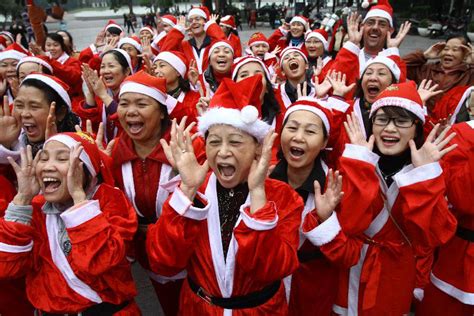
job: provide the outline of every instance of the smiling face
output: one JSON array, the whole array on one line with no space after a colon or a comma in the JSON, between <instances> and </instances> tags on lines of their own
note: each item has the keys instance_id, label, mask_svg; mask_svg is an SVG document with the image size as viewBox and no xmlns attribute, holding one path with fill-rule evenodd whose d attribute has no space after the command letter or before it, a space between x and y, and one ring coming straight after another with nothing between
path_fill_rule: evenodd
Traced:
<instances>
[{"instance_id":1,"label":"smiling face","mask_svg":"<svg viewBox=\"0 0 474 316\"><path fill-rule=\"evenodd\" d=\"M209 128L206 140L206 154L208 159L209 165L215 174L220 184L224 187L230 189L247 180L252 163L259 153L261 147L255 139L250 135L230 125L218 124L220 125L214 125Z\"/></svg>"},{"instance_id":2,"label":"smiling face","mask_svg":"<svg viewBox=\"0 0 474 316\"><path fill-rule=\"evenodd\" d=\"M106 31L105 36L105 41L108 45L110 43L112 39L117 38L121 37L120 36L119 34L115 34L108 31Z\"/></svg>"},{"instance_id":3,"label":"smiling face","mask_svg":"<svg viewBox=\"0 0 474 316\"><path fill-rule=\"evenodd\" d=\"M4 78L8 81L10 82L17 77L16 71L16 67L19 61L15 59L8 58L0 61L0 78Z\"/></svg>"},{"instance_id":4,"label":"smiling face","mask_svg":"<svg viewBox=\"0 0 474 316\"><path fill-rule=\"evenodd\" d=\"M408 143L410 139L414 139L416 134L416 125L414 124L410 127L402 128L395 126L393 119L385 126L381 126L374 124L372 126L372 132L375 137L375 144L381 153L385 155L394 156L399 155L409 148ZM374 115L374 117L379 116L388 116L385 112L384 108L380 108ZM401 116L396 116L405 119L408 120L412 118ZM391 118L394 118L395 116L390 115Z\"/></svg>"},{"instance_id":5,"label":"smiling face","mask_svg":"<svg viewBox=\"0 0 474 316\"><path fill-rule=\"evenodd\" d=\"M221 46L212 50L210 57L210 64L215 72L222 74L225 74L229 72L232 66L233 60L233 54L232 50L227 47Z\"/></svg>"},{"instance_id":6,"label":"smiling face","mask_svg":"<svg viewBox=\"0 0 474 316\"><path fill-rule=\"evenodd\" d=\"M316 158L327 143L327 139L324 135L324 126L320 117L311 112L303 110L299 110L290 114L281 132L281 148L289 167L294 169L307 168L312 169Z\"/></svg>"},{"instance_id":7,"label":"smiling face","mask_svg":"<svg viewBox=\"0 0 474 316\"><path fill-rule=\"evenodd\" d=\"M323 43L319 40L315 38L309 38L309 39L305 41L305 46L309 56L310 57L314 58L322 56L324 53L324 47Z\"/></svg>"},{"instance_id":8,"label":"smiling face","mask_svg":"<svg viewBox=\"0 0 474 316\"><path fill-rule=\"evenodd\" d=\"M129 69L125 70L123 68L118 61L116 57L111 53L109 53L104 55L101 62L100 71L100 75L103 77L106 87L113 90L118 89L120 85L123 81L128 75L130 71Z\"/></svg>"},{"instance_id":9,"label":"smiling face","mask_svg":"<svg viewBox=\"0 0 474 316\"><path fill-rule=\"evenodd\" d=\"M370 103L373 103L378 95L386 88L393 83L393 77L388 67L380 63L374 63L369 66L365 71L362 78L362 88L364 95L365 100Z\"/></svg>"},{"instance_id":10,"label":"smiling face","mask_svg":"<svg viewBox=\"0 0 474 316\"><path fill-rule=\"evenodd\" d=\"M282 69L286 77L291 80L300 81L304 79L305 73L308 66L305 60L302 55L298 52L290 52L283 57Z\"/></svg>"},{"instance_id":11,"label":"smiling face","mask_svg":"<svg viewBox=\"0 0 474 316\"><path fill-rule=\"evenodd\" d=\"M141 42L142 42L146 39L149 39L150 41L151 42L153 38L153 34L151 33L147 30L142 30L141 32L140 30L139 37Z\"/></svg>"},{"instance_id":12,"label":"smiling face","mask_svg":"<svg viewBox=\"0 0 474 316\"><path fill-rule=\"evenodd\" d=\"M138 51L133 45L129 44L123 44L120 48L127 52L131 59L132 63L133 66L135 67L138 63L138 56L139 52Z\"/></svg>"},{"instance_id":13,"label":"smiling face","mask_svg":"<svg viewBox=\"0 0 474 316\"><path fill-rule=\"evenodd\" d=\"M250 48L255 57L257 57L263 60L265 56L265 52L266 54L269 50L269 46L267 44L261 43L262 44L257 44L250 47L252 48Z\"/></svg>"},{"instance_id":14,"label":"smiling face","mask_svg":"<svg viewBox=\"0 0 474 316\"><path fill-rule=\"evenodd\" d=\"M292 37L302 37L305 31L305 26L300 22L294 22L290 24L290 32Z\"/></svg>"},{"instance_id":15,"label":"smiling face","mask_svg":"<svg viewBox=\"0 0 474 316\"><path fill-rule=\"evenodd\" d=\"M167 91L170 91L176 88L179 84L178 80L179 80L180 75L175 68L171 66L168 62L161 60L157 60L153 65L153 70L156 77L164 78L166 79Z\"/></svg>"},{"instance_id":16,"label":"smiling face","mask_svg":"<svg viewBox=\"0 0 474 316\"><path fill-rule=\"evenodd\" d=\"M161 131L161 123L165 116L159 103L154 99L144 94L128 92L121 95L120 98L117 110L118 117L121 125L130 138L134 141L144 143L161 138L160 137Z\"/></svg>"},{"instance_id":17,"label":"smiling face","mask_svg":"<svg viewBox=\"0 0 474 316\"><path fill-rule=\"evenodd\" d=\"M190 31L193 36L201 36L204 32L205 34L204 26L206 22L206 20L202 17L197 15L193 15L188 18L189 28L190 26Z\"/></svg>"},{"instance_id":18,"label":"smiling face","mask_svg":"<svg viewBox=\"0 0 474 316\"><path fill-rule=\"evenodd\" d=\"M28 86L21 86L17 96L14 101L13 114L20 123L29 141L33 143L44 141L45 135L46 123L49 112L50 105L42 91L34 87Z\"/></svg>"},{"instance_id":19,"label":"smiling face","mask_svg":"<svg viewBox=\"0 0 474 316\"><path fill-rule=\"evenodd\" d=\"M450 69L456 67L464 61L466 51L460 47L464 44L461 38L451 38L446 44L444 48L440 53L441 64L444 69Z\"/></svg>"},{"instance_id":20,"label":"smiling face","mask_svg":"<svg viewBox=\"0 0 474 316\"><path fill-rule=\"evenodd\" d=\"M248 62L240 67L234 80L235 82L239 82L245 79L246 78L256 75L261 75L262 77L262 84L263 88L260 96L260 100L263 101L264 96L267 91L267 84L266 75L264 70L261 65L257 62Z\"/></svg>"},{"instance_id":21,"label":"smiling face","mask_svg":"<svg viewBox=\"0 0 474 316\"><path fill-rule=\"evenodd\" d=\"M55 59L59 58L63 53L63 51L59 42L57 42L50 38L46 38L45 45L45 50L50 53L52 58Z\"/></svg>"},{"instance_id":22,"label":"smiling face","mask_svg":"<svg viewBox=\"0 0 474 316\"><path fill-rule=\"evenodd\" d=\"M393 33L393 29L390 25L388 20L384 18L377 17L373 17L368 19L362 24L363 30L363 42L364 48L368 51L372 53L376 53L380 52L384 48L386 41L387 34L389 31Z\"/></svg>"}]
</instances>

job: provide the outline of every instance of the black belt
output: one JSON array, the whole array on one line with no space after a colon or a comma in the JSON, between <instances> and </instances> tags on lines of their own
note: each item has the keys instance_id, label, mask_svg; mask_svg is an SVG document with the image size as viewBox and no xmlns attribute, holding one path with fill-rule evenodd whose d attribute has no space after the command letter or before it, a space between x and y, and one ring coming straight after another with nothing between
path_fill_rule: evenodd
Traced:
<instances>
[{"instance_id":1,"label":"black belt","mask_svg":"<svg viewBox=\"0 0 474 316\"><path fill-rule=\"evenodd\" d=\"M470 242L474 242L474 230L472 230L465 228L461 226L457 226L456 235L457 236L461 238Z\"/></svg>"},{"instance_id":2,"label":"black belt","mask_svg":"<svg viewBox=\"0 0 474 316\"><path fill-rule=\"evenodd\" d=\"M131 302L127 301L117 305L106 302L94 305L79 313L66 313L70 316L74 315L91 316L111 316L116 313L120 311L127 306ZM51 313L40 311L39 316L62 316L67 314L63 314Z\"/></svg>"},{"instance_id":3,"label":"black belt","mask_svg":"<svg viewBox=\"0 0 474 316\"><path fill-rule=\"evenodd\" d=\"M299 262L303 263L311 261L316 259L320 259L324 257L323 253L321 252L319 248L318 248L313 251L304 251L298 250L297 254L299 261Z\"/></svg>"},{"instance_id":4,"label":"black belt","mask_svg":"<svg viewBox=\"0 0 474 316\"><path fill-rule=\"evenodd\" d=\"M228 298L215 297L211 296L201 287L196 283L188 276L187 280L192 291L201 298L205 301L211 305L215 305L221 307L225 309L236 309L253 308L261 305L265 303L273 297L277 292L280 287L281 281L277 281L266 287L258 291L250 293L245 295L239 296L235 296Z\"/></svg>"}]
</instances>

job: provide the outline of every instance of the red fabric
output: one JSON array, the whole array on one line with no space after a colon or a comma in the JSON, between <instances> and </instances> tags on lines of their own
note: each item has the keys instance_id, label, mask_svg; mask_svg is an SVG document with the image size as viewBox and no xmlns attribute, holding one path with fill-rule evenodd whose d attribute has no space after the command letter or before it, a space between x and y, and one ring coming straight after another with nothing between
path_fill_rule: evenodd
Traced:
<instances>
[{"instance_id":1,"label":"red fabric","mask_svg":"<svg viewBox=\"0 0 474 316\"><path fill-rule=\"evenodd\" d=\"M67 257L70 265L76 276L96 291L104 301L116 304L132 299L136 295L136 291L129 264L125 257L125 242L130 241L135 233L137 225L135 213L122 192L105 184L101 184L92 199L99 201L101 213L89 220L72 228L66 228L73 248ZM93 302L78 294L69 287L64 278L52 260L49 245L45 221L47 216L40 210L44 202L43 196L37 196L33 201L33 218L31 226L0 219L0 242L12 245L28 245L32 239L34 243L33 249L29 252L17 253L0 252L0 278L26 276L27 295L31 303L37 308L44 311L56 313L74 313L93 305ZM48 289L43 291L39 289Z\"/></svg>"},{"instance_id":2,"label":"red fabric","mask_svg":"<svg viewBox=\"0 0 474 316\"><path fill-rule=\"evenodd\" d=\"M169 115L171 119L176 118L178 123L184 116L188 116L187 123L197 122L198 113L196 106L200 98L199 92L194 91L190 90L184 94L184 98L181 102L178 100L177 104Z\"/></svg>"},{"instance_id":3,"label":"red fabric","mask_svg":"<svg viewBox=\"0 0 474 316\"><path fill-rule=\"evenodd\" d=\"M227 39L232 45L232 46L234 50L234 59L240 57L242 57L242 45L240 39L241 38L233 33L230 33Z\"/></svg>"},{"instance_id":4,"label":"red fabric","mask_svg":"<svg viewBox=\"0 0 474 316\"><path fill-rule=\"evenodd\" d=\"M424 298L416 310L416 315L423 316L444 316L448 315L465 316L469 316L474 315L474 305L470 305L464 304L452 297L443 292L437 288L433 284L429 284L425 290L424 294Z\"/></svg>"},{"instance_id":5,"label":"red fabric","mask_svg":"<svg viewBox=\"0 0 474 316\"><path fill-rule=\"evenodd\" d=\"M272 229L259 231L251 229L242 220L234 230L234 236L238 245L238 249L235 258L235 265L232 295L241 295L258 290L269 284L294 272L298 264L296 253L298 242L298 230L303 204L302 200L287 184L274 180L268 179L264 182L268 203L251 216L256 220L267 218L275 219L278 213L278 221L276 227ZM167 202L164 206L162 215L157 222L149 228L147 243L152 270L163 275L173 275L186 268L189 276L214 296L222 297L217 281L213 264L208 231L208 220L195 220L179 215ZM222 315L224 309L208 304L191 291L187 282L185 282L180 296L180 315ZM280 315L287 315L287 304L282 285L276 295L266 303L256 308L232 311L234 315L261 315L265 314ZM202 193L208 183L204 183L200 190ZM216 187L209 189L215 193Z\"/></svg>"},{"instance_id":6,"label":"red fabric","mask_svg":"<svg viewBox=\"0 0 474 316\"><path fill-rule=\"evenodd\" d=\"M62 64L53 58L49 58L48 61L53 69L53 74L64 82L69 85L70 89L68 92L71 96L75 96L82 95L82 80L81 61L73 57L69 57L64 64Z\"/></svg>"},{"instance_id":7,"label":"red fabric","mask_svg":"<svg viewBox=\"0 0 474 316\"><path fill-rule=\"evenodd\" d=\"M90 47L86 47L88 48L83 49L80 53L78 58L81 63L89 63L89 62L92 58L94 55L94 53Z\"/></svg>"},{"instance_id":8,"label":"red fabric","mask_svg":"<svg viewBox=\"0 0 474 316\"><path fill-rule=\"evenodd\" d=\"M288 47L286 34L285 36L282 31L278 27L272 34L268 39L268 42L270 47L269 52L273 51L278 45L280 47L281 51L287 47ZM308 56L307 50L306 49L304 45L304 40L301 46L302 47L299 47L306 56Z\"/></svg>"}]
</instances>

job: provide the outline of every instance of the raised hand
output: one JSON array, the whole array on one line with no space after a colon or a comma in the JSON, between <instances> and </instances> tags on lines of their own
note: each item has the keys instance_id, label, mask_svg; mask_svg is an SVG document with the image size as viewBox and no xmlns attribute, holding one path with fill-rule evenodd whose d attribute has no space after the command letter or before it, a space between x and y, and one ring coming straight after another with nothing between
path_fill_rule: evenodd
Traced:
<instances>
[{"instance_id":1,"label":"raised hand","mask_svg":"<svg viewBox=\"0 0 474 316\"><path fill-rule=\"evenodd\" d=\"M50 107L46 123L45 136L45 140L46 140L51 137L58 133L56 122L56 116L55 111L56 103L53 101L50 106Z\"/></svg>"},{"instance_id":2,"label":"raised hand","mask_svg":"<svg viewBox=\"0 0 474 316\"><path fill-rule=\"evenodd\" d=\"M435 59L439 58L440 53L444 48L446 45L446 43L444 42L437 42L428 48L423 54L426 59Z\"/></svg>"},{"instance_id":3,"label":"raised hand","mask_svg":"<svg viewBox=\"0 0 474 316\"><path fill-rule=\"evenodd\" d=\"M443 93L443 90L437 90L438 86L438 84L433 84L435 83L431 80L423 79L418 88L418 92L424 104L426 103L426 101L433 97L442 93Z\"/></svg>"},{"instance_id":4,"label":"raised hand","mask_svg":"<svg viewBox=\"0 0 474 316\"><path fill-rule=\"evenodd\" d=\"M149 55L145 53L146 54L142 54L142 58L144 67L144 71L149 74L153 76L155 75L152 62L151 61Z\"/></svg>"},{"instance_id":5,"label":"raised hand","mask_svg":"<svg viewBox=\"0 0 474 316\"><path fill-rule=\"evenodd\" d=\"M461 45L461 47L465 52L465 62L468 64L473 64L474 62L474 51L473 47L471 43L468 43L466 47L466 45Z\"/></svg>"},{"instance_id":6,"label":"raised hand","mask_svg":"<svg viewBox=\"0 0 474 316\"><path fill-rule=\"evenodd\" d=\"M139 55L138 56L143 58L148 58L149 61L153 55L152 49L151 46L151 39L147 37L145 37L141 42L142 49L142 53Z\"/></svg>"},{"instance_id":7,"label":"raised hand","mask_svg":"<svg viewBox=\"0 0 474 316\"><path fill-rule=\"evenodd\" d=\"M374 135L371 135L368 141L366 139L361 129L358 118L353 111L350 116L346 115L347 120L348 121L344 122L344 126L350 140L351 144L357 145L365 147L372 152L373 148L375 139Z\"/></svg>"},{"instance_id":8,"label":"raised hand","mask_svg":"<svg viewBox=\"0 0 474 316\"><path fill-rule=\"evenodd\" d=\"M265 137L262 145L261 154L255 158L252 164L248 177L248 185L251 201L250 211L252 214L265 205L266 201L266 197L264 183L265 179L267 176L270 164L273 143L277 136L272 129Z\"/></svg>"},{"instance_id":9,"label":"raised hand","mask_svg":"<svg viewBox=\"0 0 474 316\"><path fill-rule=\"evenodd\" d=\"M198 189L204 181L209 168L207 160L201 165L198 162L192 144L192 139L189 130L185 129L186 116L184 117L178 126L175 118L172 122L171 135L169 144L163 139L159 140L164 149L169 146L174 164L175 169L177 169L181 178L180 190L192 201Z\"/></svg>"},{"instance_id":10,"label":"raised hand","mask_svg":"<svg viewBox=\"0 0 474 316\"><path fill-rule=\"evenodd\" d=\"M0 95L5 95L6 91L8 87L8 83L6 78L4 79L3 80L0 76Z\"/></svg>"},{"instance_id":11,"label":"raised hand","mask_svg":"<svg viewBox=\"0 0 474 316\"><path fill-rule=\"evenodd\" d=\"M361 42L363 34L363 26L360 25L362 18L358 13L354 12L347 17L347 29L348 33L349 41L358 46L360 46L360 42Z\"/></svg>"},{"instance_id":12,"label":"raised hand","mask_svg":"<svg viewBox=\"0 0 474 316\"><path fill-rule=\"evenodd\" d=\"M401 43L408 33L410 29L411 25L411 23L407 21L401 25L396 37L395 38L391 38L392 33L389 31L387 34L386 42L388 48L392 47L396 47L396 48L400 47Z\"/></svg>"},{"instance_id":13,"label":"raised hand","mask_svg":"<svg viewBox=\"0 0 474 316\"><path fill-rule=\"evenodd\" d=\"M451 126L447 126L438 136L436 136L439 128L440 128L440 124L436 124L435 126L426 139L425 143L423 145L420 149L417 149L414 141L412 138L409 142L411 152L411 156L412 162L415 167L419 167L427 164L439 161L443 156L456 148L458 144L454 144L446 148L444 148L456 135L456 133L452 133L448 136L446 136Z\"/></svg>"},{"instance_id":14,"label":"raised hand","mask_svg":"<svg viewBox=\"0 0 474 316\"><path fill-rule=\"evenodd\" d=\"M297 94L297 98L299 99L308 95L307 92L307 83L305 80L302 84L298 83L296 88Z\"/></svg>"},{"instance_id":15,"label":"raised hand","mask_svg":"<svg viewBox=\"0 0 474 316\"><path fill-rule=\"evenodd\" d=\"M176 167L174 159L172 153L171 147L167 144L163 145L162 146L163 150L170 165L176 170ZM189 135L196 124L196 122L193 122L187 126L184 131L184 134L189 133ZM184 117L180 123L180 125L185 125L185 121ZM196 134L195 134L191 136L192 141L193 139L200 135Z\"/></svg>"},{"instance_id":16,"label":"raised hand","mask_svg":"<svg viewBox=\"0 0 474 316\"><path fill-rule=\"evenodd\" d=\"M28 46L29 46L29 50L35 55L41 55L45 56L46 54L40 45L39 45L34 42L30 42Z\"/></svg>"},{"instance_id":17,"label":"raised hand","mask_svg":"<svg viewBox=\"0 0 474 316\"><path fill-rule=\"evenodd\" d=\"M326 185L326 189L324 194L321 193L321 187L318 181L314 181L314 196L316 212L320 220L323 221L327 220L340 202L344 194L342 191L342 175L339 174L339 171L333 172L333 170L329 168Z\"/></svg>"},{"instance_id":18,"label":"raised hand","mask_svg":"<svg viewBox=\"0 0 474 316\"><path fill-rule=\"evenodd\" d=\"M353 90L356 84L354 83L348 86L346 84L346 74L344 73L334 71L329 75L328 73L327 78L331 85L333 89L333 95L341 97L343 97L352 90Z\"/></svg>"},{"instance_id":19,"label":"raised hand","mask_svg":"<svg viewBox=\"0 0 474 316\"><path fill-rule=\"evenodd\" d=\"M217 23L215 22L219 19L219 15L217 14L211 14L209 21L212 23L212 22Z\"/></svg>"},{"instance_id":20,"label":"raised hand","mask_svg":"<svg viewBox=\"0 0 474 316\"><path fill-rule=\"evenodd\" d=\"M313 79L312 83L315 89L315 93L316 97L321 98L325 97L328 93L332 86L331 85L328 78L330 75L330 73L328 73L324 81L320 83L319 82L319 78L316 76L313 77Z\"/></svg>"},{"instance_id":21,"label":"raised hand","mask_svg":"<svg viewBox=\"0 0 474 316\"><path fill-rule=\"evenodd\" d=\"M276 56L280 51L281 53L281 48L278 44L273 51L269 53Z\"/></svg>"},{"instance_id":22,"label":"raised hand","mask_svg":"<svg viewBox=\"0 0 474 316\"><path fill-rule=\"evenodd\" d=\"M316 66L313 66L313 76L319 76L321 73L324 66L323 61L321 57L318 57L317 59Z\"/></svg>"},{"instance_id":23,"label":"raised hand","mask_svg":"<svg viewBox=\"0 0 474 316\"><path fill-rule=\"evenodd\" d=\"M30 205L33 198L39 193L40 189L38 181L36 177L36 168L39 158L41 154L41 151L37 153L36 157L33 160L32 154L32 150L30 144L25 148L21 148L21 160L19 165L15 162L13 158L9 157L7 158L13 169L16 174L18 188L17 193L12 202L17 205Z\"/></svg>"},{"instance_id":24,"label":"raised hand","mask_svg":"<svg viewBox=\"0 0 474 316\"><path fill-rule=\"evenodd\" d=\"M74 206L86 200L86 195L83 187L84 179L83 162L80 161L79 157L84 148L78 144L71 149L70 154L69 167L67 175L67 185L68 191L74 202Z\"/></svg>"},{"instance_id":25,"label":"raised hand","mask_svg":"<svg viewBox=\"0 0 474 316\"><path fill-rule=\"evenodd\" d=\"M109 40L109 42L104 46L104 50L103 48L102 53L104 53L115 48L117 44L120 39L119 37L114 37Z\"/></svg>"},{"instance_id":26,"label":"raised hand","mask_svg":"<svg viewBox=\"0 0 474 316\"><path fill-rule=\"evenodd\" d=\"M112 152L116 139L111 140L107 145L105 142L105 133L102 121L99 125L97 134L94 133L91 120L87 119L89 120L86 120L86 132L92 136L95 136L95 142L100 151L101 151L106 155L110 157L111 155L112 157ZM79 132L83 132L80 126L79 125L75 125L75 131L79 133Z\"/></svg>"},{"instance_id":27,"label":"raised hand","mask_svg":"<svg viewBox=\"0 0 474 316\"><path fill-rule=\"evenodd\" d=\"M210 99L211 99L210 94L210 89L206 89L206 90L205 94L202 86L200 82L198 82L198 84L199 92L201 96L196 106L198 113L199 117L200 116L208 110Z\"/></svg>"},{"instance_id":28,"label":"raised hand","mask_svg":"<svg viewBox=\"0 0 474 316\"><path fill-rule=\"evenodd\" d=\"M105 45L105 35L106 31L104 29L100 31L99 32L95 39L94 45L98 48L99 47L101 47Z\"/></svg>"},{"instance_id":29,"label":"raised hand","mask_svg":"<svg viewBox=\"0 0 474 316\"><path fill-rule=\"evenodd\" d=\"M196 85L199 79L199 74L196 61L193 59L192 59L189 66L188 74L188 78L189 82L193 85Z\"/></svg>"},{"instance_id":30,"label":"raised hand","mask_svg":"<svg viewBox=\"0 0 474 316\"><path fill-rule=\"evenodd\" d=\"M21 127L20 123L15 116L12 115L10 111L10 107L8 103L8 96L3 96L3 107L0 113L0 144L7 148L11 148L12 144L17 141L21 131Z\"/></svg>"},{"instance_id":31,"label":"raised hand","mask_svg":"<svg viewBox=\"0 0 474 316\"><path fill-rule=\"evenodd\" d=\"M186 17L182 15L178 17L177 25L181 27L184 31L186 28Z\"/></svg>"}]
</instances>

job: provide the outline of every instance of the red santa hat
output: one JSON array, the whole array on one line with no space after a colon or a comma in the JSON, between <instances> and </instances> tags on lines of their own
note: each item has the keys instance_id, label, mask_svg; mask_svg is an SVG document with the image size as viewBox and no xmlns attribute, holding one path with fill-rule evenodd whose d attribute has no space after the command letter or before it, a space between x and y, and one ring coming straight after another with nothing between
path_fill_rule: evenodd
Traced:
<instances>
[{"instance_id":1,"label":"red santa hat","mask_svg":"<svg viewBox=\"0 0 474 316\"><path fill-rule=\"evenodd\" d=\"M315 98L311 97L302 97L295 102L290 105L287 109L284 116L284 122L290 114L296 111L303 110L308 111L316 115L321 119L326 130L328 137L330 134L331 126L333 122L333 116L331 110L319 104Z\"/></svg>"},{"instance_id":2,"label":"red santa hat","mask_svg":"<svg viewBox=\"0 0 474 316\"><path fill-rule=\"evenodd\" d=\"M307 57L301 49L297 47L295 47L287 46L280 54L280 67L282 67L284 58L287 55L291 53L296 52L300 54L302 56L306 63L308 63Z\"/></svg>"},{"instance_id":3,"label":"red santa hat","mask_svg":"<svg viewBox=\"0 0 474 316\"><path fill-rule=\"evenodd\" d=\"M147 25L145 27L144 25L141 29L140 27L139 34L143 31L147 31L148 32L153 36L154 36L156 32L155 31L151 26Z\"/></svg>"},{"instance_id":4,"label":"red santa hat","mask_svg":"<svg viewBox=\"0 0 474 316\"><path fill-rule=\"evenodd\" d=\"M175 27L177 23L177 18L175 16L171 15L165 15L161 17L162 22L169 25L173 27Z\"/></svg>"},{"instance_id":5,"label":"red santa hat","mask_svg":"<svg viewBox=\"0 0 474 316\"><path fill-rule=\"evenodd\" d=\"M4 51L0 52L0 60L11 59L20 60L25 57L31 54L20 45L16 43L12 43L14 44L9 45Z\"/></svg>"},{"instance_id":6,"label":"red santa hat","mask_svg":"<svg viewBox=\"0 0 474 316\"><path fill-rule=\"evenodd\" d=\"M21 84L22 85L29 81L34 80L39 81L47 85L51 88L57 93L70 109L72 108L71 100L68 93L69 89L69 86L58 78L54 76L40 73L31 73L25 77Z\"/></svg>"},{"instance_id":7,"label":"red santa hat","mask_svg":"<svg viewBox=\"0 0 474 316\"><path fill-rule=\"evenodd\" d=\"M268 47L269 47L269 45L268 40L264 34L260 32L255 32L257 33L252 34L248 42L248 47L251 47L255 45L264 44Z\"/></svg>"},{"instance_id":8,"label":"red santa hat","mask_svg":"<svg viewBox=\"0 0 474 316\"><path fill-rule=\"evenodd\" d=\"M121 85L119 95L119 97L126 93L130 92L135 93L139 93L150 97L156 100L161 104L166 105L167 94L166 85L166 79L152 76L142 70L133 75L127 77Z\"/></svg>"},{"instance_id":9,"label":"red santa hat","mask_svg":"<svg viewBox=\"0 0 474 316\"><path fill-rule=\"evenodd\" d=\"M236 29L236 25L235 21L234 16L230 15L229 15L222 17L220 20L220 25L228 27L232 29Z\"/></svg>"},{"instance_id":10,"label":"red santa hat","mask_svg":"<svg viewBox=\"0 0 474 316\"><path fill-rule=\"evenodd\" d=\"M401 71L398 65L394 60L389 57L388 57L377 55L376 57L371 59L366 63L364 68L362 69L361 76L362 77L368 67L373 64L379 63L384 65L388 68L395 78L397 82L400 82L401 75Z\"/></svg>"},{"instance_id":11,"label":"red santa hat","mask_svg":"<svg viewBox=\"0 0 474 316\"><path fill-rule=\"evenodd\" d=\"M234 62L232 70L232 79L235 80L237 76L237 74L239 70L243 65L253 62L258 63L263 69L265 73L267 81L271 79L270 73L268 69L262 60L259 58L252 56L247 56L241 57L234 59Z\"/></svg>"},{"instance_id":12,"label":"red santa hat","mask_svg":"<svg viewBox=\"0 0 474 316\"><path fill-rule=\"evenodd\" d=\"M372 6L367 13L363 20L363 24L367 19L374 17L384 18L387 19L391 27L393 27L393 9L390 4L388 0L378 0L376 5Z\"/></svg>"},{"instance_id":13,"label":"red santa hat","mask_svg":"<svg viewBox=\"0 0 474 316\"><path fill-rule=\"evenodd\" d=\"M6 39L4 37L0 36L0 52L4 50L8 46L7 43Z\"/></svg>"},{"instance_id":14,"label":"red santa hat","mask_svg":"<svg viewBox=\"0 0 474 316\"><path fill-rule=\"evenodd\" d=\"M166 62L171 66L180 74L182 78L186 78L188 63L186 58L184 54L178 51L165 51L160 53L154 58L153 63L158 62L156 61L162 60Z\"/></svg>"},{"instance_id":15,"label":"red santa hat","mask_svg":"<svg viewBox=\"0 0 474 316\"><path fill-rule=\"evenodd\" d=\"M298 22L304 25L306 31L308 31L310 29L309 22L308 18L305 17L301 15L296 15L298 16L294 16L290 21L290 25L291 24L294 22Z\"/></svg>"},{"instance_id":16,"label":"red santa hat","mask_svg":"<svg viewBox=\"0 0 474 316\"><path fill-rule=\"evenodd\" d=\"M45 57L40 55L38 56L27 56L21 59L18 63L16 69L18 70L19 68L22 64L30 62L31 63L35 63L45 67L46 68L51 72L51 75L53 73L53 69L52 67L47 60L47 57Z\"/></svg>"},{"instance_id":17,"label":"red santa hat","mask_svg":"<svg viewBox=\"0 0 474 316\"><path fill-rule=\"evenodd\" d=\"M90 174L95 178L100 174L103 181L108 184L113 185L114 183L111 172L107 167L105 154L102 153L97 146L93 136L85 132L69 132L67 133L60 133L53 136L46 140L45 145L50 142L55 141L62 143L72 150L76 145L80 145L84 148L79 156L79 160L83 162Z\"/></svg>"},{"instance_id":18,"label":"red santa hat","mask_svg":"<svg viewBox=\"0 0 474 316\"><path fill-rule=\"evenodd\" d=\"M15 43L15 41L14 37L12 33L7 31L1 31L0 34L1 37L6 37L13 43Z\"/></svg>"},{"instance_id":19,"label":"red santa hat","mask_svg":"<svg viewBox=\"0 0 474 316\"><path fill-rule=\"evenodd\" d=\"M261 107L260 96L263 88L261 75L257 75L245 79L237 83L228 78L224 78L210 102L208 110L203 115L198 118L198 130L203 136L211 126L219 124L229 125L239 129L255 137L261 143L272 127L261 119Z\"/></svg>"},{"instance_id":20,"label":"red santa hat","mask_svg":"<svg viewBox=\"0 0 474 316\"><path fill-rule=\"evenodd\" d=\"M189 12L188 15L188 20L191 16L195 16L196 15L201 17L205 19L205 20L209 20L210 14L209 10L207 7L203 6L193 6Z\"/></svg>"},{"instance_id":21,"label":"red santa hat","mask_svg":"<svg viewBox=\"0 0 474 316\"><path fill-rule=\"evenodd\" d=\"M417 90L416 84L412 81L398 84L392 84L379 94L374 103L372 104L369 117L372 117L380 108L389 106L402 108L412 113L424 123L426 114L427 114L426 107L423 106L423 102Z\"/></svg>"},{"instance_id":22,"label":"red santa hat","mask_svg":"<svg viewBox=\"0 0 474 316\"><path fill-rule=\"evenodd\" d=\"M124 31L122 27L115 21L113 20L109 20L105 28L105 31L110 31L112 29L117 29L120 33Z\"/></svg>"},{"instance_id":23,"label":"red santa hat","mask_svg":"<svg viewBox=\"0 0 474 316\"><path fill-rule=\"evenodd\" d=\"M117 47L121 49L122 45L127 44L131 45L140 53L142 53L143 49L140 42L139 38L135 36L130 36L132 37L127 37L121 38L117 44Z\"/></svg>"},{"instance_id":24,"label":"red santa hat","mask_svg":"<svg viewBox=\"0 0 474 316\"><path fill-rule=\"evenodd\" d=\"M218 41L213 43L210 47L208 53L208 58L210 58L212 53L214 49L221 47L225 47L230 49L232 52L232 54L234 54L234 50L232 44L227 40L220 40Z\"/></svg>"},{"instance_id":25,"label":"red santa hat","mask_svg":"<svg viewBox=\"0 0 474 316\"><path fill-rule=\"evenodd\" d=\"M314 30L306 32L305 39L305 41L310 40L308 39L314 38L322 42L325 51L329 50L328 49L328 33L323 29L318 29Z\"/></svg>"}]
</instances>

